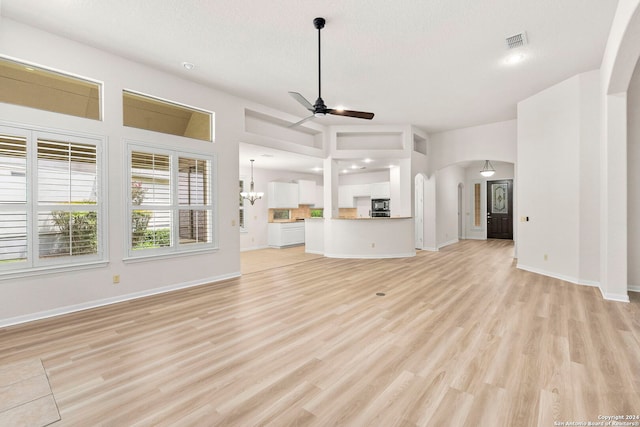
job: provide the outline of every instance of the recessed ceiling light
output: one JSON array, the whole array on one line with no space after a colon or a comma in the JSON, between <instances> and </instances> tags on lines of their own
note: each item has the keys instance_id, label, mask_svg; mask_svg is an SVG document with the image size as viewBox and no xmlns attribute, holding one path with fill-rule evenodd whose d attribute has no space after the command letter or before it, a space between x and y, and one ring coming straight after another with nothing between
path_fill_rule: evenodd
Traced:
<instances>
[{"instance_id":1,"label":"recessed ceiling light","mask_svg":"<svg viewBox=\"0 0 640 427\"><path fill-rule=\"evenodd\" d=\"M525 59L525 55L522 53L514 53L510 55L505 59L505 63L509 65L513 65L521 62Z\"/></svg>"},{"instance_id":2,"label":"recessed ceiling light","mask_svg":"<svg viewBox=\"0 0 640 427\"><path fill-rule=\"evenodd\" d=\"M339 112L343 112L345 109L345 107L341 105L340 105L336 107L335 106L335 110Z\"/></svg>"},{"instance_id":3,"label":"recessed ceiling light","mask_svg":"<svg viewBox=\"0 0 640 427\"><path fill-rule=\"evenodd\" d=\"M188 70L191 70L195 68L195 65L193 63L187 62L182 62L183 67Z\"/></svg>"},{"instance_id":4,"label":"recessed ceiling light","mask_svg":"<svg viewBox=\"0 0 640 427\"><path fill-rule=\"evenodd\" d=\"M322 171L324 169L321 167L313 167L312 170L316 172Z\"/></svg>"},{"instance_id":5,"label":"recessed ceiling light","mask_svg":"<svg viewBox=\"0 0 640 427\"><path fill-rule=\"evenodd\" d=\"M372 159L368 158L367 158L363 160L365 163L371 163L372 161Z\"/></svg>"},{"instance_id":6,"label":"recessed ceiling light","mask_svg":"<svg viewBox=\"0 0 640 427\"><path fill-rule=\"evenodd\" d=\"M342 172L342 173L346 173L345 174L349 172L347 169L343 169Z\"/></svg>"},{"instance_id":7,"label":"recessed ceiling light","mask_svg":"<svg viewBox=\"0 0 640 427\"><path fill-rule=\"evenodd\" d=\"M358 169L358 166L356 164L352 164L351 167L351 169Z\"/></svg>"}]
</instances>

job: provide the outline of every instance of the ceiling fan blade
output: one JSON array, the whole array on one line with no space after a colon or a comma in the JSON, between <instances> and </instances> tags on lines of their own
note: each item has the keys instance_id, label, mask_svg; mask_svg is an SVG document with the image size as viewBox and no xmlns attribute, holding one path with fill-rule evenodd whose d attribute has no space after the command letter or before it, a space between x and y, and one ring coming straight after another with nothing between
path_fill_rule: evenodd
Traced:
<instances>
[{"instance_id":1,"label":"ceiling fan blade","mask_svg":"<svg viewBox=\"0 0 640 427\"><path fill-rule=\"evenodd\" d=\"M374 116L374 113L349 110L342 110L330 109L326 111L328 114L345 116L350 117L365 119L371 120Z\"/></svg>"},{"instance_id":2,"label":"ceiling fan blade","mask_svg":"<svg viewBox=\"0 0 640 427\"><path fill-rule=\"evenodd\" d=\"M288 126L288 128L292 128L297 126L305 122L315 118L315 115L311 115L299 121Z\"/></svg>"},{"instance_id":3,"label":"ceiling fan blade","mask_svg":"<svg viewBox=\"0 0 640 427\"><path fill-rule=\"evenodd\" d=\"M291 96L301 104L308 110L312 112L314 112L314 108L312 104L305 98L299 93L289 91L291 92L288 92Z\"/></svg>"}]
</instances>

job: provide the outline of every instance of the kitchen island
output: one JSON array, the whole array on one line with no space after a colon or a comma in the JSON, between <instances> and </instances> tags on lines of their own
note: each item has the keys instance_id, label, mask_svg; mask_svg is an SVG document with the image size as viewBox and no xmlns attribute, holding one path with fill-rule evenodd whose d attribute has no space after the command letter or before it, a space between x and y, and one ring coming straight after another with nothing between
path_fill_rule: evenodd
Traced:
<instances>
[{"instance_id":1,"label":"kitchen island","mask_svg":"<svg viewBox=\"0 0 640 427\"><path fill-rule=\"evenodd\" d=\"M389 217L383 218L305 218L305 251L334 258L399 258L415 256L414 233L414 220L410 217Z\"/></svg>"}]
</instances>

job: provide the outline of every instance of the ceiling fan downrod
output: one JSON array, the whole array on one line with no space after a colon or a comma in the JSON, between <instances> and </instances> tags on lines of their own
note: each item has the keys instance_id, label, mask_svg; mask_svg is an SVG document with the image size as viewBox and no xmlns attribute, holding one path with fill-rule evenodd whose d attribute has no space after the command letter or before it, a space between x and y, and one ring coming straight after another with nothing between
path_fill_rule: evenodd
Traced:
<instances>
[{"instance_id":1,"label":"ceiling fan downrod","mask_svg":"<svg viewBox=\"0 0 640 427\"><path fill-rule=\"evenodd\" d=\"M326 110L327 108L321 96L321 30L324 28L326 21L323 17L318 17L313 20L314 27L318 30L318 97L314 105L316 111ZM315 117L327 115L322 113L321 113L314 113Z\"/></svg>"}]
</instances>

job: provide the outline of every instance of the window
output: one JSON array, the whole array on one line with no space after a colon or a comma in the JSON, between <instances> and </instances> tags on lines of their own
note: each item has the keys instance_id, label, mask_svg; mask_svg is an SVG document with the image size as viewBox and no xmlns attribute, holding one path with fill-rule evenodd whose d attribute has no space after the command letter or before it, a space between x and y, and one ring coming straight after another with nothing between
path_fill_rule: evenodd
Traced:
<instances>
[{"instance_id":1,"label":"window","mask_svg":"<svg viewBox=\"0 0 640 427\"><path fill-rule=\"evenodd\" d=\"M74 136L3 127L0 131L0 175L3 183L0 188L0 272L93 262L102 260L102 235L101 140Z\"/></svg>"},{"instance_id":2,"label":"window","mask_svg":"<svg viewBox=\"0 0 640 427\"><path fill-rule=\"evenodd\" d=\"M473 227L480 228L482 224L482 220L481 215L482 215L481 208L481 183L475 183L474 186L473 198L474 214Z\"/></svg>"},{"instance_id":3,"label":"window","mask_svg":"<svg viewBox=\"0 0 640 427\"><path fill-rule=\"evenodd\" d=\"M129 168L130 172L129 199L129 216L131 223L129 240L130 256L157 255L185 251L215 248L212 193L212 169L214 162L214 157L132 145L129 148Z\"/></svg>"},{"instance_id":4,"label":"window","mask_svg":"<svg viewBox=\"0 0 640 427\"><path fill-rule=\"evenodd\" d=\"M100 105L101 85L92 81L75 77L27 64L0 58L0 102L14 104L49 111L97 120L101 119Z\"/></svg>"},{"instance_id":5,"label":"window","mask_svg":"<svg viewBox=\"0 0 640 427\"><path fill-rule=\"evenodd\" d=\"M123 122L125 126L192 138L208 141L213 141L212 128L213 113L208 112L128 91L123 91Z\"/></svg>"},{"instance_id":6,"label":"window","mask_svg":"<svg viewBox=\"0 0 640 427\"><path fill-rule=\"evenodd\" d=\"M245 182L243 179L239 179L239 223L240 231L244 231L245 227L245 206L244 204L245 200L240 194L241 193L245 191Z\"/></svg>"}]
</instances>

